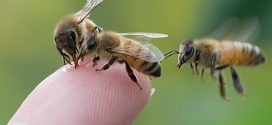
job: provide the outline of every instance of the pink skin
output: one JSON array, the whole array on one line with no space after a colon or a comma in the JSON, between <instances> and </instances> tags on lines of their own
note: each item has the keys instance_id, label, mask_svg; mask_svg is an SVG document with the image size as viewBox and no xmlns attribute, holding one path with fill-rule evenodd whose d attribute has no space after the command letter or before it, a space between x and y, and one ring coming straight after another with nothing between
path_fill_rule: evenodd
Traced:
<instances>
[{"instance_id":1,"label":"pink skin","mask_svg":"<svg viewBox=\"0 0 272 125\"><path fill-rule=\"evenodd\" d=\"M72 66L67 65L61 68L48 77L39 84L24 101L18 110L11 119L7 125L130 125L148 101L151 93L151 86L149 77L142 74L134 70L134 72L143 90L139 90L139 88L127 75L124 65L116 63L106 71L98 72L94 71L98 68L100 68L108 62L102 61L98 62L98 66L93 67L92 61L87 60L80 63L78 68L76 69Z\"/></svg>"}]
</instances>

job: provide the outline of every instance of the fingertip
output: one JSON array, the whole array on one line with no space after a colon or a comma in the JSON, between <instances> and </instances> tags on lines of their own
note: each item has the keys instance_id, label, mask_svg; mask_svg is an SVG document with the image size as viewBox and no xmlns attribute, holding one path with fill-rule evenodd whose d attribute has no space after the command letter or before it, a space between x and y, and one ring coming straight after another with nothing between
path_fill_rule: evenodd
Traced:
<instances>
[{"instance_id":1,"label":"fingertip","mask_svg":"<svg viewBox=\"0 0 272 125\"><path fill-rule=\"evenodd\" d=\"M118 64L114 64L108 70L100 72L94 71L98 68L100 68L108 62L101 61L94 68L92 61L86 60L79 63L79 67L76 69L71 65L64 66L51 75L39 84L27 98L10 121L10 123L16 123L16 121L20 121L21 123L50 124L59 123L68 125L71 124L88 124L107 125L107 124L111 125L130 124L132 122L148 101L151 93L151 86L149 77L135 70L134 72L143 90L139 90L139 88L128 76L124 65Z\"/></svg>"}]
</instances>

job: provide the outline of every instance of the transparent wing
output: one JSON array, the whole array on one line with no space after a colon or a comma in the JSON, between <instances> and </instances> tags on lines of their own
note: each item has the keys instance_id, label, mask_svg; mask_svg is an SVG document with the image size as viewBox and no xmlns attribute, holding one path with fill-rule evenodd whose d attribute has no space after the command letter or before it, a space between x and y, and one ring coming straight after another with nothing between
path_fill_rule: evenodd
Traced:
<instances>
[{"instance_id":1,"label":"transparent wing","mask_svg":"<svg viewBox=\"0 0 272 125\"><path fill-rule=\"evenodd\" d=\"M210 34L207 36L209 37L217 39L229 39L236 33L232 33L236 30L234 29L239 26L239 20L236 18L231 18L225 21L215 30Z\"/></svg>"},{"instance_id":2,"label":"transparent wing","mask_svg":"<svg viewBox=\"0 0 272 125\"><path fill-rule=\"evenodd\" d=\"M256 40L260 34L261 30L261 26L259 21L258 18L248 18L250 19L246 19L242 21L240 26L238 30L237 28L237 32L236 37L235 35L236 40L246 42L250 41L251 42Z\"/></svg>"},{"instance_id":3,"label":"transparent wing","mask_svg":"<svg viewBox=\"0 0 272 125\"><path fill-rule=\"evenodd\" d=\"M162 52L156 47L150 43L144 42L133 42L132 44L124 47L117 47L110 49L110 51L116 53L123 54L135 57L136 58L151 62L159 62L163 60L164 58L164 56Z\"/></svg>"},{"instance_id":4,"label":"transparent wing","mask_svg":"<svg viewBox=\"0 0 272 125\"><path fill-rule=\"evenodd\" d=\"M169 36L167 34L159 33L154 33L138 32L130 32L128 33L120 33L122 36L133 39L139 41L143 41L147 42L151 41L152 38L164 38Z\"/></svg>"},{"instance_id":5,"label":"transparent wing","mask_svg":"<svg viewBox=\"0 0 272 125\"><path fill-rule=\"evenodd\" d=\"M242 20L237 19L239 18L232 18L227 20L223 23L213 32L209 35L207 36L210 37L215 38L221 40L225 40L240 41L244 42L249 40L251 41L255 41L258 37L260 33L261 29L260 23L258 19L259 18L253 17Z\"/></svg>"},{"instance_id":6,"label":"transparent wing","mask_svg":"<svg viewBox=\"0 0 272 125\"><path fill-rule=\"evenodd\" d=\"M150 38L164 38L169 36L167 34L159 33L153 33L139 32L130 32L128 33L120 33L121 35L126 36L142 36Z\"/></svg>"},{"instance_id":7,"label":"transparent wing","mask_svg":"<svg viewBox=\"0 0 272 125\"><path fill-rule=\"evenodd\" d=\"M102 0L87 0L83 8L79 13L78 11L79 15L79 23L81 23L85 18L89 16L90 12L101 3L104 1Z\"/></svg>"}]
</instances>

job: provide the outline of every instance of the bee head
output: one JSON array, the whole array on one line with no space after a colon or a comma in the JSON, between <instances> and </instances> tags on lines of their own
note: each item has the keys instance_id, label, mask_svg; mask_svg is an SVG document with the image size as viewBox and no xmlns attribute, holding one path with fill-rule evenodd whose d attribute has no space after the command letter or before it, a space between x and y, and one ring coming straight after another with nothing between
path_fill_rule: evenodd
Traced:
<instances>
[{"instance_id":1,"label":"bee head","mask_svg":"<svg viewBox=\"0 0 272 125\"><path fill-rule=\"evenodd\" d=\"M57 48L61 51L62 56L65 56L62 53L62 52L66 52L68 54L72 57L75 64L77 65L76 58L77 49L76 45L77 35L75 31L71 29L67 30L66 30L60 33L55 36L55 41Z\"/></svg>"},{"instance_id":2,"label":"bee head","mask_svg":"<svg viewBox=\"0 0 272 125\"><path fill-rule=\"evenodd\" d=\"M186 63L188 61L193 57L195 49L194 49L193 45L193 41L192 40L188 40L182 43L181 44L179 50L180 54L178 56L178 68L180 68L182 64Z\"/></svg>"}]
</instances>

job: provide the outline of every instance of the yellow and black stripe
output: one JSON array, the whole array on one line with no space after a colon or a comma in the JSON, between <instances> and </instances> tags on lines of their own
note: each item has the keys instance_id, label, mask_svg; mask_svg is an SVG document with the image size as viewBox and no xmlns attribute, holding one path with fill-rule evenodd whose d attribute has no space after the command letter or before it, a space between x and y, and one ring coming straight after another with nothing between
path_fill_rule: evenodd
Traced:
<instances>
[{"instance_id":1,"label":"yellow and black stripe","mask_svg":"<svg viewBox=\"0 0 272 125\"><path fill-rule=\"evenodd\" d=\"M266 59L264 55L261 51L259 47L256 46L249 43L243 42L220 42L218 48L219 49L218 51L220 56L218 61L217 63L221 65L227 65L225 64L236 65L257 65L265 62Z\"/></svg>"}]
</instances>

